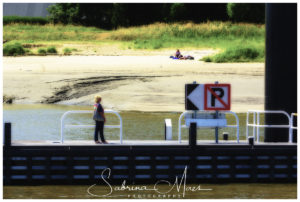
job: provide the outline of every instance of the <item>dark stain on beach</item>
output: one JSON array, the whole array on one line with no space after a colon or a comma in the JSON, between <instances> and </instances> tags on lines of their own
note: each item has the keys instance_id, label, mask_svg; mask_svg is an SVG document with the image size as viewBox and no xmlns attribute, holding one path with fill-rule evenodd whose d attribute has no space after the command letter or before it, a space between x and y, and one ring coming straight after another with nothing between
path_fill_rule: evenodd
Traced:
<instances>
[{"instance_id":1,"label":"dark stain on beach","mask_svg":"<svg viewBox=\"0 0 300 202\"><path fill-rule=\"evenodd\" d=\"M133 80L141 81L143 82L147 82L151 80L156 77L164 77L162 76L106 76L102 77L95 77L75 79L66 79L54 82L72 82L72 84L67 84L60 88L55 90L52 96L46 98L40 103L53 104L61 101L74 99L93 94L101 91L110 90L119 87L119 86L129 84ZM46 83L51 83L50 81Z\"/></svg>"}]
</instances>

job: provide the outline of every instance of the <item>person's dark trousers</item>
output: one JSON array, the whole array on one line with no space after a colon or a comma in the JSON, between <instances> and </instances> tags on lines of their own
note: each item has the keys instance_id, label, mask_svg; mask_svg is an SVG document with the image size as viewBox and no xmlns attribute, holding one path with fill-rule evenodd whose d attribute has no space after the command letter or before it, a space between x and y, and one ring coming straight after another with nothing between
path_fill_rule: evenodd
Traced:
<instances>
[{"instance_id":1,"label":"person's dark trousers","mask_svg":"<svg viewBox=\"0 0 300 202\"><path fill-rule=\"evenodd\" d=\"M97 141L98 141L98 133L100 133L100 137L102 142L105 142L104 135L104 121L95 121L96 123L95 131L94 136L94 140Z\"/></svg>"}]
</instances>

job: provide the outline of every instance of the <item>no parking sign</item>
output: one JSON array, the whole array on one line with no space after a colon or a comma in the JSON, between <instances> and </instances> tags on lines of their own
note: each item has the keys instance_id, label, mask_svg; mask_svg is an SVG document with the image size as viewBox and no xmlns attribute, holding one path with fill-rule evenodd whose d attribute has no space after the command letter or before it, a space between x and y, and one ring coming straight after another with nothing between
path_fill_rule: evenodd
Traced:
<instances>
[{"instance_id":1,"label":"no parking sign","mask_svg":"<svg viewBox=\"0 0 300 202\"><path fill-rule=\"evenodd\" d=\"M231 88L230 84L205 84L204 87L204 109L207 110L230 110L231 106Z\"/></svg>"},{"instance_id":2,"label":"no parking sign","mask_svg":"<svg viewBox=\"0 0 300 202\"><path fill-rule=\"evenodd\" d=\"M230 84L199 84L193 83L195 84L186 84L185 89L185 109L188 110L230 110L231 106L231 88Z\"/></svg>"}]
</instances>

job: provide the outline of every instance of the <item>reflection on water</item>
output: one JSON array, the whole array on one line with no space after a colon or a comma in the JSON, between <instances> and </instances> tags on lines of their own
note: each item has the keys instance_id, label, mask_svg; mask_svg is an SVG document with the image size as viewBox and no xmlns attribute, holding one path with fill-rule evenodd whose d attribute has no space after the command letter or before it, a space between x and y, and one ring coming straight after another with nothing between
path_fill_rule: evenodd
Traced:
<instances>
[{"instance_id":1,"label":"reflection on water","mask_svg":"<svg viewBox=\"0 0 300 202\"><path fill-rule=\"evenodd\" d=\"M11 105L4 105L4 115L3 113L4 122L12 122L12 140L51 140L55 141L60 140L60 118L66 111L73 110L92 110L92 106L78 106L34 104L36 105L20 105L15 104ZM150 139L160 140L164 140L164 119L169 117L172 121L172 125L173 139L177 139L178 129L178 119L181 113L139 112L120 112L123 122L123 139L128 140L132 139L137 140L152 140ZM93 128L70 128L65 130L65 140L93 140ZM94 124L92 118L92 114L72 114L66 119L65 124L81 124L90 125ZM215 136L213 129L198 129L198 139L208 139L213 140ZM115 140L119 139L119 129L105 129L105 135L107 140ZM243 114L238 114L240 122L240 138L241 140L245 139L245 113ZM229 140L236 140L236 130L233 128L220 129L220 135L224 132L229 132ZM107 124L110 125L119 124L118 118L115 115L107 114ZM182 139L187 139L188 129L182 129ZM235 124L235 121L233 117L229 115L228 118L228 124ZM263 138L263 128L261 131L261 138Z\"/></svg>"},{"instance_id":2,"label":"reflection on water","mask_svg":"<svg viewBox=\"0 0 300 202\"><path fill-rule=\"evenodd\" d=\"M161 194L154 191L114 191L112 195L116 197L99 197L90 195L87 190L90 186L86 185L74 186L4 186L4 199L58 199L100 199L107 198L140 199L297 199L297 184L201 184L201 189L212 189L210 190L190 191L186 191L183 197L183 188L182 186L178 192L175 188L170 192L166 194ZM91 194L102 196L107 194L111 191L109 187L102 185L97 185L91 190ZM158 187L160 192L166 192L170 190L170 186L162 185ZM200 186L198 185L191 185L187 184L187 186ZM151 188L151 185L144 185L150 188Z\"/></svg>"}]
</instances>

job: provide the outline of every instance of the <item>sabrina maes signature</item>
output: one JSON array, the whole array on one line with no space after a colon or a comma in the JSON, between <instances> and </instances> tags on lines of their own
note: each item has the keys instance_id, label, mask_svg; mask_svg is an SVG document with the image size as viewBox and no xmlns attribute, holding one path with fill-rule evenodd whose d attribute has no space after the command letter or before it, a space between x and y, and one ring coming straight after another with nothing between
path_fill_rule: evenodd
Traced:
<instances>
[{"instance_id":1,"label":"sabrina maes signature","mask_svg":"<svg viewBox=\"0 0 300 202\"><path fill-rule=\"evenodd\" d=\"M154 185L150 185L146 186L146 185L141 186L135 185L128 185L126 184L126 180L124 180L120 186L114 186L114 187L106 180L110 178L111 173L111 169L109 168L104 169L101 174L101 179L99 180L103 180L108 189L107 193L100 195L98 194L93 192L93 188L98 184L94 184L90 186L87 190L88 194L95 197L114 197L127 196L128 194L124 195L120 194L113 194L124 191L129 192L134 192L136 195L136 192L143 191L153 191L158 194L168 194L173 190L178 191L176 192L182 194L183 198L187 192L206 191L210 191L213 189L203 189L202 190L201 185L195 186L190 186L186 185L187 166L185 166L182 177L181 176L180 181L176 175L175 181L173 184L170 182L166 180L161 180L157 181ZM164 190L159 189L159 185L166 185L170 187L168 190ZM106 174L107 178L104 178Z\"/></svg>"}]
</instances>

